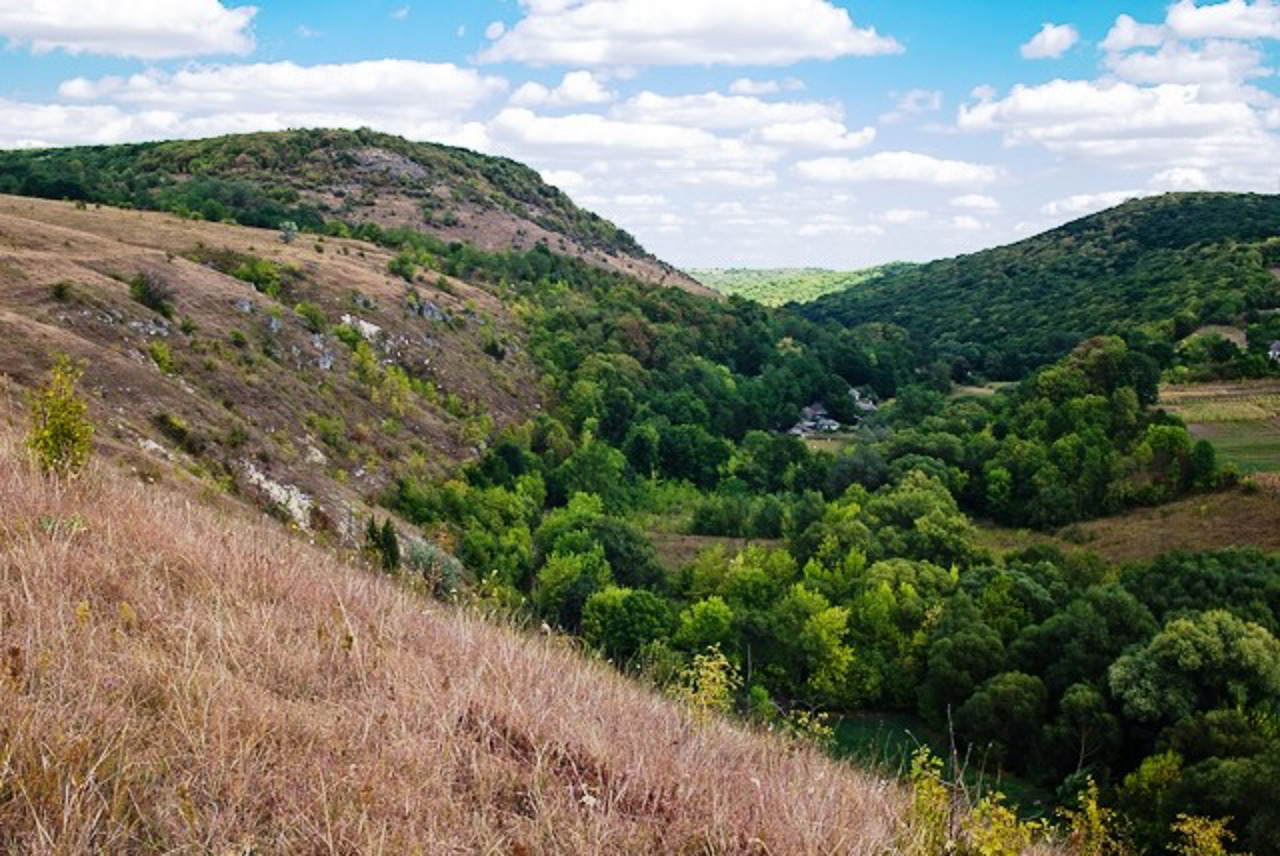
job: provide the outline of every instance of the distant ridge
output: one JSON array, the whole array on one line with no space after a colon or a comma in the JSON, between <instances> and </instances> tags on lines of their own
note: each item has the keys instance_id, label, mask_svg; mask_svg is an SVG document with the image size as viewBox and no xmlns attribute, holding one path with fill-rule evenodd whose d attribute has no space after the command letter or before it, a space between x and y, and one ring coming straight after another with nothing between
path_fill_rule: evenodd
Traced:
<instances>
[{"instance_id":1,"label":"distant ridge","mask_svg":"<svg viewBox=\"0 0 1280 856\"><path fill-rule=\"evenodd\" d=\"M1280 280L1267 269L1280 264L1280 196L1224 193L1173 193L1131 201L1008 246L895 271L800 307L806 317L854 326L871 321L892 322L909 330L920 343L945 358L961 358L993 379L1017 378L1026 370L1059 358L1086 337L1106 333L1130 333L1144 325L1227 323L1248 312L1280 306Z\"/></svg>"}]
</instances>

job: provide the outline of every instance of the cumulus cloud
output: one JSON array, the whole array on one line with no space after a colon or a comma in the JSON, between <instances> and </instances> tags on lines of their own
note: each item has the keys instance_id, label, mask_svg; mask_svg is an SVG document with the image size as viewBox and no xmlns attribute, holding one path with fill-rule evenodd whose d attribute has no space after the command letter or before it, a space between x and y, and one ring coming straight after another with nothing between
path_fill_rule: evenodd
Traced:
<instances>
[{"instance_id":1,"label":"cumulus cloud","mask_svg":"<svg viewBox=\"0 0 1280 856\"><path fill-rule=\"evenodd\" d=\"M560 84L554 90L534 82L525 83L514 92L510 100L513 105L520 106L569 106L607 103L615 99L615 94L607 89L602 81L589 71L574 71L564 75Z\"/></svg>"},{"instance_id":2,"label":"cumulus cloud","mask_svg":"<svg viewBox=\"0 0 1280 856\"><path fill-rule=\"evenodd\" d=\"M991 196L980 194L964 194L950 199L950 204L958 208L982 211L994 211L999 210L1000 206L999 202Z\"/></svg>"},{"instance_id":3,"label":"cumulus cloud","mask_svg":"<svg viewBox=\"0 0 1280 856\"><path fill-rule=\"evenodd\" d=\"M728 90L731 94L740 95L765 95L774 94L785 91L799 91L805 88L803 81L795 78L789 78L782 80L769 79L765 80L757 80L745 77L736 79L730 83Z\"/></svg>"},{"instance_id":4,"label":"cumulus cloud","mask_svg":"<svg viewBox=\"0 0 1280 856\"><path fill-rule=\"evenodd\" d=\"M192 65L172 73L155 68L128 77L76 78L61 83L58 94L71 99L99 99L169 110L183 110L197 113L228 112L263 112L300 113L317 110L366 112L399 109L411 114L450 115L473 106L506 88L506 81L447 63L428 63L406 60L381 60L339 64L304 66L289 62L219 65Z\"/></svg>"},{"instance_id":5,"label":"cumulus cloud","mask_svg":"<svg viewBox=\"0 0 1280 856\"><path fill-rule=\"evenodd\" d=\"M903 47L893 38L880 35L873 27L856 27L848 12L825 0L679 0L519 0L526 17L498 37L478 56L481 62L520 62L543 65L757 65L786 65L805 60L900 53Z\"/></svg>"},{"instance_id":6,"label":"cumulus cloud","mask_svg":"<svg viewBox=\"0 0 1280 856\"><path fill-rule=\"evenodd\" d=\"M1168 28L1178 37L1184 39L1224 38L1239 39L1280 38L1280 6L1269 0L1257 0L1251 3L1244 0L1232 0L1200 6L1193 0L1180 0L1169 8L1166 21Z\"/></svg>"},{"instance_id":7,"label":"cumulus cloud","mask_svg":"<svg viewBox=\"0 0 1280 856\"><path fill-rule=\"evenodd\" d=\"M1148 195L1150 191L1132 190L1120 190L1095 193L1077 194L1049 202L1041 207L1040 212L1048 217L1081 216L1110 208L1130 199Z\"/></svg>"},{"instance_id":8,"label":"cumulus cloud","mask_svg":"<svg viewBox=\"0 0 1280 856\"><path fill-rule=\"evenodd\" d=\"M886 211L882 218L888 223L898 225L914 223L923 221L928 218L928 213L922 210L916 209L897 208Z\"/></svg>"},{"instance_id":9,"label":"cumulus cloud","mask_svg":"<svg viewBox=\"0 0 1280 856\"><path fill-rule=\"evenodd\" d=\"M996 180L1000 171L992 166L956 160L941 159L914 152L895 151L884 152L858 159L831 157L800 161L795 168L802 177L816 181L839 183L898 182L932 185L982 185Z\"/></svg>"},{"instance_id":10,"label":"cumulus cloud","mask_svg":"<svg viewBox=\"0 0 1280 856\"><path fill-rule=\"evenodd\" d=\"M1029 41L1020 47L1021 55L1027 59L1059 59L1079 41L1079 33L1073 26L1045 23L1037 34Z\"/></svg>"},{"instance_id":11,"label":"cumulus cloud","mask_svg":"<svg viewBox=\"0 0 1280 856\"><path fill-rule=\"evenodd\" d=\"M217 0L133 0L123 3L110 0L41 0L37 2L0 2L0 34L13 44L28 45L37 55L60 49L70 54L91 54L152 60L218 54L244 55L252 51L255 43L251 25L258 9L251 6L228 8Z\"/></svg>"},{"instance_id":12,"label":"cumulus cloud","mask_svg":"<svg viewBox=\"0 0 1280 856\"><path fill-rule=\"evenodd\" d=\"M1153 176L1149 183L1153 187L1175 191L1192 191L1206 189L1211 186L1211 180L1204 170L1187 167L1174 167L1159 172Z\"/></svg>"},{"instance_id":13,"label":"cumulus cloud","mask_svg":"<svg viewBox=\"0 0 1280 856\"><path fill-rule=\"evenodd\" d=\"M875 127L865 127L858 131L850 131L843 123L828 119L813 119L808 121L769 125L759 130L759 138L767 143L793 147L814 148L832 150L850 150L864 147L874 141L876 134Z\"/></svg>"},{"instance_id":14,"label":"cumulus cloud","mask_svg":"<svg viewBox=\"0 0 1280 856\"><path fill-rule=\"evenodd\" d=\"M895 106L893 110L880 116L880 120L888 124L900 122L913 115L941 110L943 99L943 93L939 90L931 90L916 88L896 96Z\"/></svg>"},{"instance_id":15,"label":"cumulus cloud","mask_svg":"<svg viewBox=\"0 0 1280 856\"><path fill-rule=\"evenodd\" d=\"M726 95L717 92L672 96L645 91L626 100L614 110L614 118L647 123L669 123L709 129L737 129L754 128L775 124L807 122L813 120L840 120L842 112L838 105L819 102L766 101L752 96Z\"/></svg>"},{"instance_id":16,"label":"cumulus cloud","mask_svg":"<svg viewBox=\"0 0 1280 856\"><path fill-rule=\"evenodd\" d=\"M1205 97L1200 86L1172 83L1146 87L1123 82L1057 80L1038 86L1016 85L1007 96L961 107L958 119L960 129L974 131L1002 131L1008 144L1036 143L1056 153L1129 162L1134 164L1165 163L1194 166L1205 161L1220 162L1238 157L1246 161L1275 155L1275 141L1265 131L1262 121L1249 104L1239 99L1216 100Z\"/></svg>"},{"instance_id":17,"label":"cumulus cloud","mask_svg":"<svg viewBox=\"0 0 1280 856\"><path fill-rule=\"evenodd\" d=\"M1145 47L1157 47L1166 39L1166 31L1163 26L1141 24L1128 14L1120 14L1100 46L1104 51L1116 52Z\"/></svg>"},{"instance_id":18,"label":"cumulus cloud","mask_svg":"<svg viewBox=\"0 0 1280 856\"><path fill-rule=\"evenodd\" d=\"M1196 83L1230 85L1255 77L1269 76L1272 72L1263 66L1263 58L1260 51L1246 43L1226 40L1211 40L1198 48L1176 41L1165 42L1156 52L1137 51L1109 54L1105 61L1108 68L1119 78L1138 83Z\"/></svg>"}]
</instances>

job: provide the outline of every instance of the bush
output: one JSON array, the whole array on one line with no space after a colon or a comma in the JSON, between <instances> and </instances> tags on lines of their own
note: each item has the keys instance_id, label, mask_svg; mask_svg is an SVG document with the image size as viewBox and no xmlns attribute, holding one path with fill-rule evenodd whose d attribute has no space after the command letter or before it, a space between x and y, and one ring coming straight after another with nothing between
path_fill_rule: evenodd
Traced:
<instances>
[{"instance_id":1,"label":"bush","mask_svg":"<svg viewBox=\"0 0 1280 856\"><path fill-rule=\"evenodd\" d=\"M147 347L147 353L159 369L166 374L171 374L174 369L174 364L172 354L167 344L161 341L151 342Z\"/></svg>"},{"instance_id":2,"label":"bush","mask_svg":"<svg viewBox=\"0 0 1280 856\"><path fill-rule=\"evenodd\" d=\"M409 545L405 558L405 565L412 572L419 575L430 584L433 593L436 597L447 600L452 599L461 591L467 582L465 568L457 558L432 542L414 541Z\"/></svg>"},{"instance_id":3,"label":"bush","mask_svg":"<svg viewBox=\"0 0 1280 856\"><path fill-rule=\"evenodd\" d=\"M295 306L295 313L302 318L306 327L312 332L320 334L325 332L328 322L326 315L320 307L314 303L307 301L302 301Z\"/></svg>"},{"instance_id":4,"label":"bush","mask_svg":"<svg viewBox=\"0 0 1280 856\"><path fill-rule=\"evenodd\" d=\"M129 284L131 298L167 319L171 319L173 314L173 307L172 303L173 293L163 282L153 275L143 272L135 276Z\"/></svg>"},{"instance_id":5,"label":"bush","mask_svg":"<svg viewBox=\"0 0 1280 856\"><path fill-rule=\"evenodd\" d=\"M87 462L91 452L94 427L87 417L88 404L76 394L75 385L83 372L65 355L60 355L54 363L50 379L46 385L32 392L30 398L31 424L27 440L28 448L33 452L40 467L45 473L68 474L80 470Z\"/></svg>"}]
</instances>

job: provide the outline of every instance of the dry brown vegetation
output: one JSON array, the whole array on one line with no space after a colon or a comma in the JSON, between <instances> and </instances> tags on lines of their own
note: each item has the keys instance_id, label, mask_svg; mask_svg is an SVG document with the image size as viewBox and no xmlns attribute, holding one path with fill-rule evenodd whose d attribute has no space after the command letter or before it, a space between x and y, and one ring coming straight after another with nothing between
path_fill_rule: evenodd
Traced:
<instances>
[{"instance_id":1,"label":"dry brown vegetation","mask_svg":"<svg viewBox=\"0 0 1280 856\"><path fill-rule=\"evenodd\" d=\"M297 487L315 501L316 527L329 527L348 539L351 521L396 472L419 460L421 469L438 474L474 453L473 417L491 417L496 427L525 420L541 397L533 365L523 350L524 326L493 291L455 279L425 273L416 287L421 298L453 320L418 317L406 311L407 283L387 272L392 253L358 241L304 236L286 246L274 231L186 220L170 214L75 206L71 203L0 196L0 371L19 387L31 388L45 378L56 353L66 353L86 366L82 387L89 395L101 450L122 458L147 481L219 476L245 495L261 500L246 473L250 464L275 482ZM316 335L294 308L301 301L317 306L335 326L345 314L383 329L370 345L379 361L396 364L439 389L436 403L414 394L392 425L386 401L355 376L352 351L333 335ZM199 260L218 253L264 259L289 272L289 288L277 299ZM148 274L172 293L173 317L168 321L130 297L129 278ZM190 430L185 442L157 425L173 416ZM485 343L495 337L509 346L502 361L485 354ZM157 346L166 349L172 364L166 372L151 354ZM443 404L452 393L466 410L451 413Z\"/></svg>"},{"instance_id":2,"label":"dry brown vegetation","mask_svg":"<svg viewBox=\"0 0 1280 856\"><path fill-rule=\"evenodd\" d=\"M120 479L103 463L72 482L49 481L36 474L10 430L0 440L0 852L468 853L867 853L891 851L906 803L898 788L802 747L719 723L698 727L680 708L551 638L536 638L425 602L393 582L284 535L277 525L207 508L165 489Z\"/></svg>"},{"instance_id":3,"label":"dry brown vegetation","mask_svg":"<svg viewBox=\"0 0 1280 856\"><path fill-rule=\"evenodd\" d=\"M1269 552L1280 550L1280 490L1267 485L1266 476L1261 476L1262 490L1234 490L1193 496L1158 507L1139 509L1119 515L1076 524L1054 535L996 527L980 528L987 546L999 551L1019 549L1034 544L1053 544L1065 550L1092 550L1111 562L1149 561L1171 551L1202 551L1238 547L1255 547Z\"/></svg>"}]
</instances>

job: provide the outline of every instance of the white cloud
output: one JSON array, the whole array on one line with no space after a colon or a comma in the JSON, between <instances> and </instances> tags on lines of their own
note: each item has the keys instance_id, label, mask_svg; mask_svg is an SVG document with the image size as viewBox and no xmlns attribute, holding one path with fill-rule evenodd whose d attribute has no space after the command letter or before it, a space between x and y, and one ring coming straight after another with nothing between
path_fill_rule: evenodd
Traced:
<instances>
[{"instance_id":1,"label":"white cloud","mask_svg":"<svg viewBox=\"0 0 1280 856\"><path fill-rule=\"evenodd\" d=\"M1056 80L1039 86L1018 85L1004 98L961 107L957 126L968 131L1002 131L1008 144L1036 143L1056 153L1148 165L1162 163L1194 166L1207 161L1252 160L1274 156L1275 143L1250 105L1241 100L1210 100L1200 86L1171 84L1143 87L1128 83Z\"/></svg>"},{"instance_id":2,"label":"white cloud","mask_svg":"<svg viewBox=\"0 0 1280 856\"><path fill-rule=\"evenodd\" d=\"M1101 44L1102 49L1109 52L1125 51L1134 48L1159 46L1167 38L1164 26L1141 24L1128 14L1121 14L1117 18L1113 26Z\"/></svg>"},{"instance_id":3,"label":"white cloud","mask_svg":"<svg viewBox=\"0 0 1280 856\"><path fill-rule=\"evenodd\" d=\"M767 80L756 80L744 77L736 79L729 84L728 91L733 95L761 95L776 94L783 91L802 91L806 86L801 80L794 78L789 78L782 80L771 79Z\"/></svg>"},{"instance_id":4,"label":"white cloud","mask_svg":"<svg viewBox=\"0 0 1280 856\"><path fill-rule=\"evenodd\" d=\"M838 121L843 112L837 104L814 102L772 102L749 96L725 95L715 92L688 95L670 96L644 91L626 100L614 110L615 118L648 123L667 123L709 129L745 129L777 124L801 123L819 119Z\"/></svg>"},{"instance_id":5,"label":"white cloud","mask_svg":"<svg viewBox=\"0 0 1280 856\"><path fill-rule=\"evenodd\" d=\"M874 28L855 26L847 11L824 0L557 0L519 0L526 17L492 43L478 58L484 62L521 62L533 64L612 65L789 65L803 60L899 53L903 47L893 38L880 35Z\"/></svg>"},{"instance_id":6,"label":"white cloud","mask_svg":"<svg viewBox=\"0 0 1280 856\"><path fill-rule=\"evenodd\" d=\"M830 150L850 150L864 147L874 141L876 134L875 127L865 127L858 131L850 131L843 123L828 119L813 119L809 121L770 125L759 130L759 137L763 142L790 147L825 149Z\"/></svg>"},{"instance_id":7,"label":"white cloud","mask_svg":"<svg viewBox=\"0 0 1280 856\"><path fill-rule=\"evenodd\" d=\"M506 31L505 24L501 21L493 21L485 28L485 38L491 41L501 38Z\"/></svg>"},{"instance_id":8,"label":"white cloud","mask_svg":"<svg viewBox=\"0 0 1280 856\"><path fill-rule=\"evenodd\" d=\"M1234 84L1251 78L1271 75L1271 71L1263 67L1263 58L1261 52L1242 41L1210 40L1198 49L1176 41L1165 42L1156 52L1135 51L1108 55L1105 61L1108 68L1120 78L1137 83L1177 83Z\"/></svg>"},{"instance_id":9,"label":"white cloud","mask_svg":"<svg viewBox=\"0 0 1280 856\"><path fill-rule=\"evenodd\" d=\"M620 194L613 199L614 203L621 206L632 207L645 207L650 208L668 205L668 201L665 196L658 194Z\"/></svg>"},{"instance_id":10,"label":"white cloud","mask_svg":"<svg viewBox=\"0 0 1280 856\"><path fill-rule=\"evenodd\" d=\"M980 231L988 228L988 225L982 221L970 215L956 215L947 223L948 227L956 231L968 232L975 231Z\"/></svg>"},{"instance_id":11,"label":"white cloud","mask_svg":"<svg viewBox=\"0 0 1280 856\"><path fill-rule=\"evenodd\" d=\"M1236 0L1200 6L1193 0L1180 0L1168 10L1166 24L1177 37L1184 39L1227 38L1239 39L1280 38L1280 6L1269 0L1258 0L1252 3Z\"/></svg>"},{"instance_id":12,"label":"white cloud","mask_svg":"<svg viewBox=\"0 0 1280 856\"><path fill-rule=\"evenodd\" d=\"M980 185L992 182L998 177L998 170L992 166L956 160L941 159L913 152L896 151L879 153L859 159L838 158L833 157L802 161L796 165L797 172L806 179L824 182L853 183L883 181L938 185Z\"/></svg>"},{"instance_id":13,"label":"white cloud","mask_svg":"<svg viewBox=\"0 0 1280 856\"><path fill-rule=\"evenodd\" d=\"M251 25L257 9L251 6L228 8L217 0L130 0L122 3L109 0L40 0L36 2L0 2L0 35L15 44L28 44L37 55L60 49L68 53L140 58L149 60L217 54L243 55L252 51L255 43Z\"/></svg>"},{"instance_id":14,"label":"white cloud","mask_svg":"<svg viewBox=\"0 0 1280 856\"><path fill-rule=\"evenodd\" d=\"M972 210L985 211L997 211L1000 207L999 202L991 196L980 194L966 194L951 198L950 203L953 207Z\"/></svg>"},{"instance_id":15,"label":"white cloud","mask_svg":"<svg viewBox=\"0 0 1280 856\"><path fill-rule=\"evenodd\" d=\"M315 110L365 112L402 109L406 114L450 115L473 106L506 88L506 81L447 63L437 64L403 60L382 60L328 65L300 66L290 62L204 66L196 64L172 73L154 69L125 78L71 79L60 85L59 94L70 99L102 99L168 110L182 110L196 113L229 112L268 112L297 114Z\"/></svg>"},{"instance_id":16,"label":"white cloud","mask_svg":"<svg viewBox=\"0 0 1280 856\"><path fill-rule=\"evenodd\" d=\"M930 90L915 88L897 96L894 109L880 116L880 120L888 124L896 123L904 120L910 116L927 112L935 112L941 109L943 101L943 93L939 90Z\"/></svg>"},{"instance_id":17,"label":"white cloud","mask_svg":"<svg viewBox=\"0 0 1280 856\"><path fill-rule=\"evenodd\" d=\"M540 173L542 180L548 184L557 187L566 192L571 192L582 189L588 185L587 178L581 173L574 170L563 169L565 170L545 170Z\"/></svg>"},{"instance_id":18,"label":"white cloud","mask_svg":"<svg viewBox=\"0 0 1280 856\"><path fill-rule=\"evenodd\" d=\"M1027 59L1059 59L1080 40L1078 31L1072 25L1057 25L1050 23L1045 23L1040 31L1029 41L1020 47L1021 56Z\"/></svg>"},{"instance_id":19,"label":"white cloud","mask_svg":"<svg viewBox=\"0 0 1280 856\"><path fill-rule=\"evenodd\" d=\"M1153 176L1149 183L1153 187L1177 191L1190 191L1207 189L1211 184L1211 180L1204 170L1186 167L1174 167L1162 171Z\"/></svg>"},{"instance_id":20,"label":"white cloud","mask_svg":"<svg viewBox=\"0 0 1280 856\"><path fill-rule=\"evenodd\" d=\"M517 106L537 106L541 105L566 106L607 103L615 99L615 94L607 89L601 81L589 71L574 71L564 75L560 84L554 89L549 89L541 84L530 82L519 87L512 95L510 103Z\"/></svg>"},{"instance_id":21,"label":"white cloud","mask_svg":"<svg viewBox=\"0 0 1280 856\"><path fill-rule=\"evenodd\" d=\"M796 236L811 238L827 237L835 235L852 236L868 236L877 237L885 234L884 228L877 224L867 224L854 222L841 215L823 214L816 216L795 230Z\"/></svg>"},{"instance_id":22,"label":"white cloud","mask_svg":"<svg viewBox=\"0 0 1280 856\"><path fill-rule=\"evenodd\" d=\"M1078 194L1049 202L1041 207L1040 213L1049 217L1080 216L1109 208L1133 198L1149 195L1149 191L1133 190L1124 190L1094 193Z\"/></svg>"},{"instance_id":23,"label":"white cloud","mask_svg":"<svg viewBox=\"0 0 1280 856\"><path fill-rule=\"evenodd\" d=\"M928 218L928 213L924 210L899 208L887 210L883 216L884 221L891 224L899 225L920 222Z\"/></svg>"}]
</instances>

